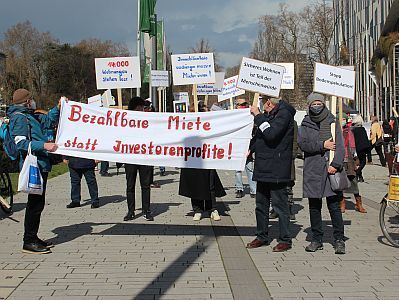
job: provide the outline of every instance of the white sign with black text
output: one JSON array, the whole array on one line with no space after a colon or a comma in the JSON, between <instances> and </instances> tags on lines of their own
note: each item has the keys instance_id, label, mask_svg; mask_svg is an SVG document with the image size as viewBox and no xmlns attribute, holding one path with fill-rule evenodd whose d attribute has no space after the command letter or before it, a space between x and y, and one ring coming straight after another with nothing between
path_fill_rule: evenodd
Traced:
<instances>
[{"instance_id":1,"label":"white sign with black text","mask_svg":"<svg viewBox=\"0 0 399 300\"><path fill-rule=\"evenodd\" d=\"M241 95L245 94L245 90L244 90L237 88L238 75L232 77L230 77L224 80L223 89L222 95L218 95L218 102L221 102L228 99Z\"/></svg>"},{"instance_id":2,"label":"white sign with black text","mask_svg":"<svg viewBox=\"0 0 399 300\"><path fill-rule=\"evenodd\" d=\"M281 90L290 90L294 89L295 77L295 64L293 63L272 63L278 65L279 65L284 67L285 69L281 86Z\"/></svg>"},{"instance_id":3,"label":"white sign with black text","mask_svg":"<svg viewBox=\"0 0 399 300\"><path fill-rule=\"evenodd\" d=\"M215 73L216 83L211 84L213 83L202 84L197 86L197 95L219 95L223 93L223 86L225 74L224 72L217 72Z\"/></svg>"},{"instance_id":4,"label":"white sign with black text","mask_svg":"<svg viewBox=\"0 0 399 300\"><path fill-rule=\"evenodd\" d=\"M152 87L169 87L169 73L168 71L156 70L151 70L151 83Z\"/></svg>"}]
</instances>

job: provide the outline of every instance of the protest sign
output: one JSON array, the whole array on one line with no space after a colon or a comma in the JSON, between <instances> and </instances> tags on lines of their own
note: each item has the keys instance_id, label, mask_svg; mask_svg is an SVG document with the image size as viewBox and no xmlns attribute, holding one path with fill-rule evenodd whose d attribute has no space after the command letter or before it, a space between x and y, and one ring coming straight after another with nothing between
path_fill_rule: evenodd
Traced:
<instances>
[{"instance_id":1,"label":"protest sign","mask_svg":"<svg viewBox=\"0 0 399 300\"><path fill-rule=\"evenodd\" d=\"M115 105L115 99L113 95L112 97L111 90L109 89L102 94L102 101L103 107L109 107Z\"/></svg>"},{"instance_id":2,"label":"protest sign","mask_svg":"<svg viewBox=\"0 0 399 300\"><path fill-rule=\"evenodd\" d=\"M290 90L294 89L295 77L295 64L293 63L272 63L276 65L282 66L285 68L282 82L281 86L281 90Z\"/></svg>"},{"instance_id":3,"label":"protest sign","mask_svg":"<svg viewBox=\"0 0 399 300\"><path fill-rule=\"evenodd\" d=\"M215 79L216 79L215 83L209 83L205 84L197 85L197 95L219 95L223 93L223 86L225 73L223 72L216 72L215 75Z\"/></svg>"},{"instance_id":4,"label":"protest sign","mask_svg":"<svg viewBox=\"0 0 399 300\"><path fill-rule=\"evenodd\" d=\"M212 53L195 53L193 54L179 54L171 56L172 65L173 85L187 85L209 83L215 83L214 58Z\"/></svg>"},{"instance_id":5,"label":"protest sign","mask_svg":"<svg viewBox=\"0 0 399 300\"><path fill-rule=\"evenodd\" d=\"M114 57L110 58L95 58L95 64L97 89L106 89L129 88L140 88L141 86L140 64L139 57Z\"/></svg>"},{"instance_id":6,"label":"protest sign","mask_svg":"<svg viewBox=\"0 0 399 300\"><path fill-rule=\"evenodd\" d=\"M92 105L100 107L103 105L102 102L102 98L101 94L99 94L88 98L88 104L91 105Z\"/></svg>"},{"instance_id":7,"label":"protest sign","mask_svg":"<svg viewBox=\"0 0 399 300\"><path fill-rule=\"evenodd\" d=\"M245 94L245 90L244 90L237 88L237 85L238 75L225 79L224 81L222 94L218 96L218 102L220 102L237 96Z\"/></svg>"},{"instance_id":8,"label":"protest sign","mask_svg":"<svg viewBox=\"0 0 399 300\"><path fill-rule=\"evenodd\" d=\"M178 93L173 93L174 99L176 101L186 101L184 102L189 103L189 96L188 92L176 92Z\"/></svg>"},{"instance_id":9,"label":"protest sign","mask_svg":"<svg viewBox=\"0 0 399 300\"><path fill-rule=\"evenodd\" d=\"M173 101L174 112L177 113L187 113L188 111L188 103L185 101Z\"/></svg>"},{"instance_id":10,"label":"protest sign","mask_svg":"<svg viewBox=\"0 0 399 300\"><path fill-rule=\"evenodd\" d=\"M151 73L151 83L152 87L169 87L169 73L168 71L152 70Z\"/></svg>"},{"instance_id":11,"label":"protest sign","mask_svg":"<svg viewBox=\"0 0 399 300\"><path fill-rule=\"evenodd\" d=\"M239 77L237 83L237 87L246 90L277 98L280 93L281 85L284 73L284 67L277 65L256 60L244 57L241 64L240 69Z\"/></svg>"},{"instance_id":12,"label":"protest sign","mask_svg":"<svg viewBox=\"0 0 399 300\"><path fill-rule=\"evenodd\" d=\"M64 155L98 160L145 165L208 169L243 170L245 166L246 156L253 127L253 118L250 114L249 109L200 113L157 113L114 109L97 107L71 101L62 101L61 112L56 142L59 147L56 153Z\"/></svg>"},{"instance_id":13,"label":"protest sign","mask_svg":"<svg viewBox=\"0 0 399 300\"><path fill-rule=\"evenodd\" d=\"M315 67L314 78L314 91L320 93L354 100L355 96L355 71L348 69L328 65L319 63L316 63Z\"/></svg>"}]
</instances>

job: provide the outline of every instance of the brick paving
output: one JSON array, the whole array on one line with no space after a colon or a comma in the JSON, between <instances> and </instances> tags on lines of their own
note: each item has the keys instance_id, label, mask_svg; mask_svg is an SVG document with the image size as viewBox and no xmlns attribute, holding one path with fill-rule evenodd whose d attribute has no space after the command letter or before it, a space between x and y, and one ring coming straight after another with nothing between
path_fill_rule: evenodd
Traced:
<instances>
[{"instance_id":1,"label":"brick paving","mask_svg":"<svg viewBox=\"0 0 399 300\"><path fill-rule=\"evenodd\" d=\"M350 205L344 216L347 241L347 255L335 256L331 243L331 225L326 207L323 213L326 220L326 241L324 250L316 253L305 253L309 231L307 201L301 199L301 162L297 165L298 179L295 189L297 220L291 227L295 238L292 250L285 253L273 253L270 246L247 251L243 245L253 238L255 222L254 211L255 201L247 195L241 199L234 199L234 172L218 171L229 195L222 199L227 211L221 222L212 224L208 217L194 224L190 212L189 200L177 195L179 175L178 170L169 167L167 177L154 177L163 187L152 190L152 207L155 217L155 222L147 222L140 217L130 222L122 222L126 210L125 179L123 174L109 178L98 177L102 207L93 211L86 200L81 208L66 209L65 205L69 202L69 174L63 175L49 181L48 195L40 232L42 238L51 239L56 245L51 255L30 255L21 253L25 195L16 195L15 213L9 218L0 212L0 299L214 299L399 299L399 251L385 243L378 224L378 204L387 189L385 183L388 179L386 170L376 165L366 167L365 178L367 182L360 185L361 192L366 198L368 214L362 215L354 211L354 205ZM271 236L277 238L277 222L272 221ZM83 183L83 198L88 200L88 191Z\"/></svg>"}]
</instances>

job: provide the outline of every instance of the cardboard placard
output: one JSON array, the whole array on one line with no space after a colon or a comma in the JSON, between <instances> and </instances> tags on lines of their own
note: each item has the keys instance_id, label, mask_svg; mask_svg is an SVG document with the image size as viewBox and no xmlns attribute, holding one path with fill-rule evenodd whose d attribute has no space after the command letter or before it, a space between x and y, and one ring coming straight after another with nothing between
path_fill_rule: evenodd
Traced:
<instances>
[{"instance_id":1,"label":"cardboard placard","mask_svg":"<svg viewBox=\"0 0 399 300\"><path fill-rule=\"evenodd\" d=\"M238 75L225 79L224 82L223 87L223 91L221 95L218 95L218 102L221 102L228 99L241 95L245 94L245 90L244 90L237 88Z\"/></svg>"},{"instance_id":2,"label":"cardboard placard","mask_svg":"<svg viewBox=\"0 0 399 300\"><path fill-rule=\"evenodd\" d=\"M169 87L170 83L169 78L169 71L155 70L151 70L151 83L152 87Z\"/></svg>"},{"instance_id":3,"label":"cardboard placard","mask_svg":"<svg viewBox=\"0 0 399 300\"><path fill-rule=\"evenodd\" d=\"M293 63L272 63L278 65L279 65L284 67L285 69L281 86L281 90L293 90L295 87L295 64Z\"/></svg>"},{"instance_id":4,"label":"cardboard placard","mask_svg":"<svg viewBox=\"0 0 399 300\"><path fill-rule=\"evenodd\" d=\"M212 83L197 85L197 95L219 95L223 93L223 86L225 74L225 72L216 72L215 74L216 82L212 84Z\"/></svg>"}]
</instances>

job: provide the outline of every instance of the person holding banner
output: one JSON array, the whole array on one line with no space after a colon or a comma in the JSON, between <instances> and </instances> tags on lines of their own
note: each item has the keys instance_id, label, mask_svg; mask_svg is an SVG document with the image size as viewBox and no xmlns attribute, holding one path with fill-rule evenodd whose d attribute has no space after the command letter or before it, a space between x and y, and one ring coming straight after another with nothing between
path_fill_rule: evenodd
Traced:
<instances>
[{"instance_id":1,"label":"person holding banner","mask_svg":"<svg viewBox=\"0 0 399 300\"><path fill-rule=\"evenodd\" d=\"M55 143L49 141L42 128L48 128L56 125L58 122L60 110L59 111L61 101L51 110L45 115L35 118L30 111L31 107L32 93L25 89L18 89L14 92L12 101L13 105L9 108L8 113L10 117L10 131L20 153L20 169L22 168L29 146L37 157L40 170L43 180L43 195L29 194L25 213L24 228L23 247L22 251L26 253L39 254L51 253L50 249L54 245L50 242L41 240L37 235L39 230L41 215L45 205L45 197L48 174L51 170L51 164L49 156L49 152L55 152L58 147Z\"/></svg>"},{"instance_id":2,"label":"person holding banner","mask_svg":"<svg viewBox=\"0 0 399 300\"><path fill-rule=\"evenodd\" d=\"M271 202L279 217L279 227L280 231L279 235L278 244L273 248L273 252L281 252L286 251L292 248L292 240L289 229L290 222L287 184L291 181L291 173L292 157L294 134L294 116L296 112L292 106L280 99L266 97L264 107L266 114L261 114L258 107L251 107L251 113L255 116L254 122L258 129L251 143L254 143L255 151L255 163L253 176L253 180L257 181L256 200L256 220L257 224L256 237L253 241L247 244L247 248L256 248L270 244L269 235L269 211Z\"/></svg>"},{"instance_id":3,"label":"person holding banner","mask_svg":"<svg viewBox=\"0 0 399 300\"><path fill-rule=\"evenodd\" d=\"M128 211L125 217L124 216L124 221L129 221L135 219L135 189L137 173L139 173L142 198L142 208L143 218L148 221L153 221L154 219L151 213L150 208L150 191L151 178L153 171L153 167L151 166L131 164L125 163L125 167L127 187L127 197ZM128 105L128 110L140 111L144 111L145 105L145 100L140 97L133 97L130 101Z\"/></svg>"},{"instance_id":4,"label":"person holding banner","mask_svg":"<svg viewBox=\"0 0 399 300\"><path fill-rule=\"evenodd\" d=\"M343 169L345 153L344 144L340 121L335 118L328 109L325 104L325 97L317 93L311 93L307 98L309 107L309 111L302 122L300 131L298 137L298 142L299 146L304 152L303 185L303 197L309 198L309 203L310 219L312 234L312 242L304 249L308 252L314 252L323 249L323 238L322 217L321 213L322 205L322 198L326 198L327 203L333 227L334 244L335 254L345 254L344 230L344 226L340 204L342 197L342 192L337 192L332 190L328 174L333 174ZM335 133L335 139L333 139L331 128L334 122L336 124ZM329 162L330 151L335 151L333 160Z\"/></svg>"},{"instance_id":5,"label":"person holding banner","mask_svg":"<svg viewBox=\"0 0 399 300\"><path fill-rule=\"evenodd\" d=\"M216 170L212 169L204 169L182 168L180 173L179 190L179 195L186 197L191 198L192 208L194 212L193 221L200 221L205 211L209 211L211 219L215 221L220 221L221 219L218 211L216 207L216 197L222 197L226 195L226 193ZM202 102L198 102L198 112L205 112L207 109Z\"/></svg>"}]
</instances>

